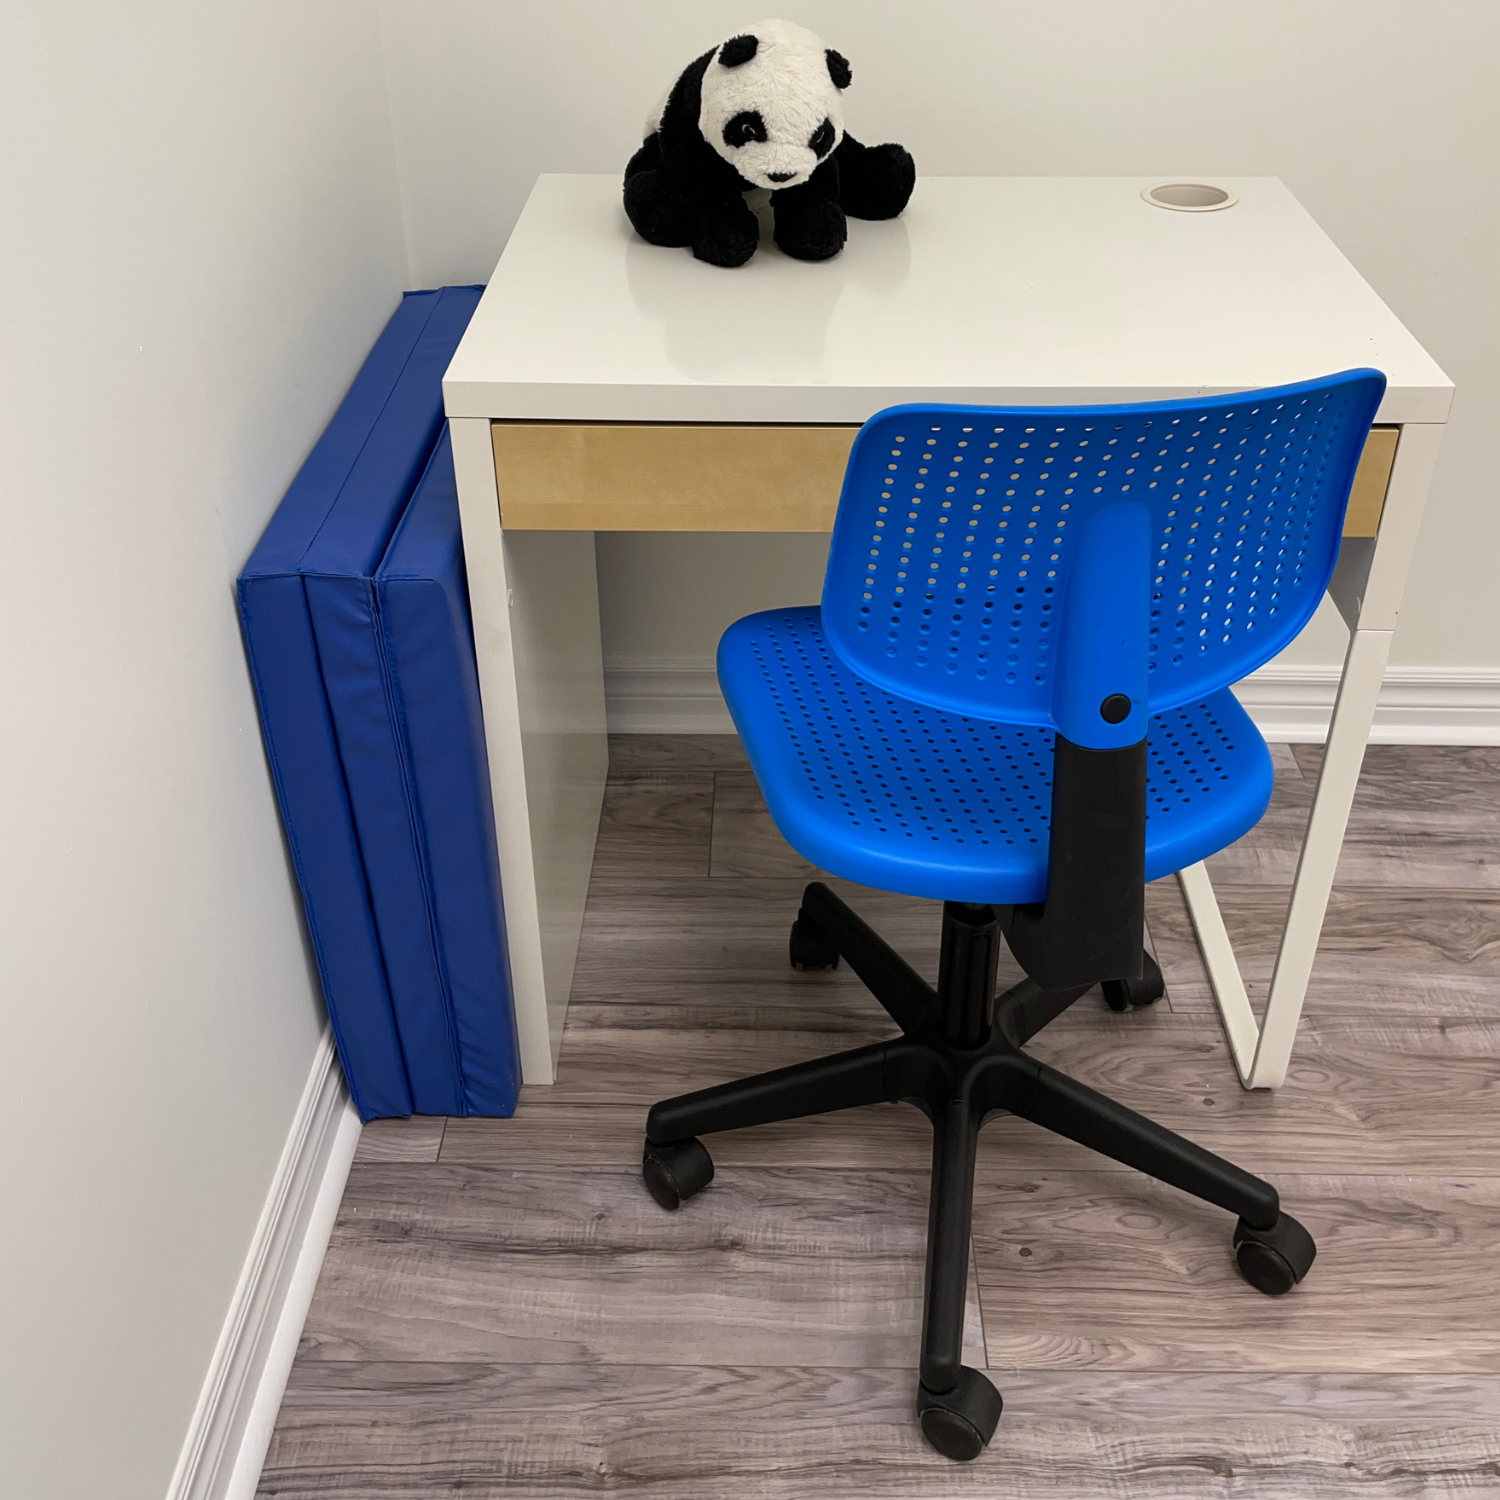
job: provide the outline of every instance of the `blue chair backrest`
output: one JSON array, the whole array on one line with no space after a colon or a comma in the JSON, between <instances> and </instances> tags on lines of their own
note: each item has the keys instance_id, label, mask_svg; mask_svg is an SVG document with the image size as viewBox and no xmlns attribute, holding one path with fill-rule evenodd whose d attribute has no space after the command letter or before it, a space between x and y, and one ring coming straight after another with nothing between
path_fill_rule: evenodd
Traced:
<instances>
[{"instance_id":1,"label":"blue chair backrest","mask_svg":"<svg viewBox=\"0 0 1500 1500\"><path fill-rule=\"evenodd\" d=\"M1359 369L1281 388L1178 401L1087 407L898 406L878 413L860 429L846 471L823 592L823 626L834 651L860 676L896 694L971 718L1055 726L1076 743L1098 748L1135 743L1145 734L1145 717L1232 684L1276 654L1310 619L1332 573L1355 469L1386 384L1380 371ZM1100 702L1118 692L1131 701L1128 716L1108 723Z\"/></svg>"}]
</instances>

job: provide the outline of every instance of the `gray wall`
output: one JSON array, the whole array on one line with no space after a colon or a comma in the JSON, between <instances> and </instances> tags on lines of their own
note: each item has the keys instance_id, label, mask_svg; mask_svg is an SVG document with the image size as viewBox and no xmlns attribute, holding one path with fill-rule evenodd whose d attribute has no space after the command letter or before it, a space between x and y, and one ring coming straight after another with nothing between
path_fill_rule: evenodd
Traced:
<instances>
[{"instance_id":1,"label":"gray wall","mask_svg":"<svg viewBox=\"0 0 1500 1500\"><path fill-rule=\"evenodd\" d=\"M791 15L851 57L856 80L846 104L849 126L861 139L901 139L929 174L1269 174L1281 177L1460 387L1393 660L1405 664L1500 667L1500 612L1490 604L1500 518L1490 440L1500 403L1500 297L1493 269L1500 237L1500 7L1487 0L1233 0L1216 6L1197 0L933 0L922 7L882 0L807 0ZM394 119L414 278L422 284L487 277L539 171L618 171L636 142L645 112L688 59L756 18L725 0L557 0L533 7L482 0L382 0ZM721 625L743 610L815 597L822 564L818 538L601 538L600 557L607 658L637 667L710 658ZM1336 664L1345 636L1327 611L1287 653L1288 661Z\"/></svg>"},{"instance_id":2,"label":"gray wall","mask_svg":"<svg viewBox=\"0 0 1500 1500\"><path fill-rule=\"evenodd\" d=\"M0 674L3 678L4 861L0 861L0 1135L4 1156L0 1281L0 1494L12 1500L158 1500L164 1494L324 1024L271 792L233 606L232 578L397 300L407 274L376 14L368 3L84 2L6 7L0 23L0 101L5 227L0 239Z\"/></svg>"}]
</instances>

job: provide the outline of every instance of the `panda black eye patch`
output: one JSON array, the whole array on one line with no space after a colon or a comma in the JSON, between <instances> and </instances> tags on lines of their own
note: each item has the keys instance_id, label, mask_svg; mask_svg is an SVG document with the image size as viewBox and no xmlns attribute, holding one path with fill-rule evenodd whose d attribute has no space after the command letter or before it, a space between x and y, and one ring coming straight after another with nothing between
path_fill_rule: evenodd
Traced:
<instances>
[{"instance_id":1,"label":"panda black eye patch","mask_svg":"<svg viewBox=\"0 0 1500 1500\"><path fill-rule=\"evenodd\" d=\"M764 121L760 113L756 111L745 111L734 116L726 124L723 131L723 138L726 145L735 148L743 147L751 142L767 142L768 135Z\"/></svg>"},{"instance_id":2,"label":"panda black eye patch","mask_svg":"<svg viewBox=\"0 0 1500 1500\"><path fill-rule=\"evenodd\" d=\"M820 159L826 156L833 146L835 138L835 132L830 119L825 117L823 121L812 134L808 142L808 146Z\"/></svg>"}]
</instances>

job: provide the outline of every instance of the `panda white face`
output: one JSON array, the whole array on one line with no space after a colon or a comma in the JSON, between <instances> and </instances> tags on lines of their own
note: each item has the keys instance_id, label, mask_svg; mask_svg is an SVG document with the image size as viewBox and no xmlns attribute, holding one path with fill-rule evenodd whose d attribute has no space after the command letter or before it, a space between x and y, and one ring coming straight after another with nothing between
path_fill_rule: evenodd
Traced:
<instances>
[{"instance_id":1,"label":"panda white face","mask_svg":"<svg viewBox=\"0 0 1500 1500\"><path fill-rule=\"evenodd\" d=\"M773 191L803 184L841 142L844 132L839 91L850 82L849 64L806 28L771 19L721 45L708 65L701 86L700 130L707 141L747 182Z\"/></svg>"}]
</instances>

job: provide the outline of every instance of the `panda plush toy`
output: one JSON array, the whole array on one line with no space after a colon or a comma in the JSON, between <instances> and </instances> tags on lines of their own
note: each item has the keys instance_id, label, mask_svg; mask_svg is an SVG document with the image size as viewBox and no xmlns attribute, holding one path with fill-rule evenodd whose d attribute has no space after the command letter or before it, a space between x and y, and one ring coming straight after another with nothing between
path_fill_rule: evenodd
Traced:
<instances>
[{"instance_id":1,"label":"panda plush toy","mask_svg":"<svg viewBox=\"0 0 1500 1500\"><path fill-rule=\"evenodd\" d=\"M865 219L887 219L901 214L913 190L916 172L912 156L899 145L863 146L844 131L840 95L853 79L849 63L807 29L772 19L728 40L689 64L648 122L645 142L626 166L624 209L637 232L653 245L691 248L696 258L725 268L745 264L758 248L759 224L744 195L757 189L770 191L776 244L791 257L817 261L837 255L847 238L846 214Z\"/></svg>"}]
</instances>

